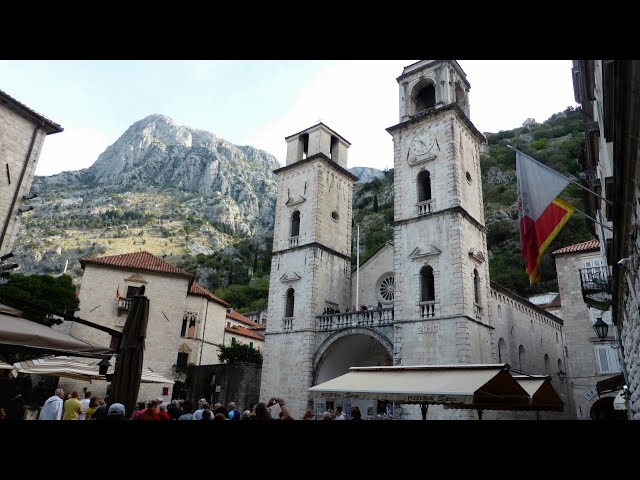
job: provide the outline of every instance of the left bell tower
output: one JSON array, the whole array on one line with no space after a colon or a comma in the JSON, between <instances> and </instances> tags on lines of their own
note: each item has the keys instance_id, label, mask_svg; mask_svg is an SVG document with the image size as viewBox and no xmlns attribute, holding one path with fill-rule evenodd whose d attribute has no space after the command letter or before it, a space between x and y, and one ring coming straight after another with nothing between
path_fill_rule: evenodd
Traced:
<instances>
[{"instance_id":1,"label":"left bell tower","mask_svg":"<svg viewBox=\"0 0 640 480\"><path fill-rule=\"evenodd\" d=\"M287 138L287 152L286 165L274 171L277 176L278 187L268 305L268 313L260 396L261 402L275 396L284 398L294 418L300 418L309 404L310 397L306 389L312 386L315 345L316 318L328 307L343 310L350 305L352 210L352 194L356 177L347 170L347 154L350 143L322 122Z\"/></svg>"}]
</instances>

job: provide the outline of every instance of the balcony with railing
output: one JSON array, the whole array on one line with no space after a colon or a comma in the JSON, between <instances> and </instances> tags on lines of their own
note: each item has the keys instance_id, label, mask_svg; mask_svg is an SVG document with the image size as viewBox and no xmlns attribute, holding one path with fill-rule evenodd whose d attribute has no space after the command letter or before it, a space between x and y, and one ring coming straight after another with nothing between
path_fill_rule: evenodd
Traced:
<instances>
[{"instance_id":1,"label":"balcony with railing","mask_svg":"<svg viewBox=\"0 0 640 480\"><path fill-rule=\"evenodd\" d=\"M476 320L480 321L482 320L483 312L483 307L476 303L474 303L474 308L475 316Z\"/></svg>"},{"instance_id":2,"label":"balcony with railing","mask_svg":"<svg viewBox=\"0 0 640 480\"><path fill-rule=\"evenodd\" d=\"M424 215L430 214L433 210L435 208L435 204L433 199L423 201L416 203L417 213L419 216Z\"/></svg>"},{"instance_id":3,"label":"balcony with railing","mask_svg":"<svg viewBox=\"0 0 640 480\"><path fill-rule=\"evenodd\" d=\"M282 325L283 331L292 331L294 317L284 317L283 320Z\"/></svg>"},{"instance_id":4,"label":"balcony with railing","mask_svg":"<svg viewBox=\"0 0 640 480\"><path fill-rule=\"evenodd\" d=\"M330 331L356 327L384 327L392 325L394 318L393 308L383 308L379 309L374 309L362 310L354 312L334 313L316 316L316 323L318 331Z\"/></svg>"},{"instance_id":5,"label":"balcony with railing","mask_svg":"<svg viewBox=\"0 0 640 480\"><path fill-rule=\"evenodd\" d=\"M423 301L419 303L420 315L421 318L434 318L439 316L439 306L437 302L432 300L433 301Z\"/></svg>"},{"instance_id":6,"label":"balcony with railing","mask_svg":"<svg viewBox=\"0 0 640 480\"><path fill-rule=\"evenodd\" d=\"M608 267L604 266L598 266L580 269L580 276L582 293L584 302L590 307L605 311L609 308L612 299L611 288L611 276L610 278Z\"/></svg>"},{"instance_id":7,"label":"balcony with railing","mask_svg":"<svg viewBox=\"0 0 640 480\"><path fill-rule=\"evenodd\" d=\"M127 312L130 310L133 298L123 298L125 297L118 299L118 305L117 309L118 315L119 317L123 312Z\"/></svg>"},{"instance_id":8,"label":"balcony with railing","mask_svg":"<svg viewBox=\"0 0 640 480\"><path fill-rule=\"evenodd\" d=\"M290 246L291 247L297 247L299 243L299 236L293 236L292 238L291 236L289 242Z\"/></svg>"}]
</instances>

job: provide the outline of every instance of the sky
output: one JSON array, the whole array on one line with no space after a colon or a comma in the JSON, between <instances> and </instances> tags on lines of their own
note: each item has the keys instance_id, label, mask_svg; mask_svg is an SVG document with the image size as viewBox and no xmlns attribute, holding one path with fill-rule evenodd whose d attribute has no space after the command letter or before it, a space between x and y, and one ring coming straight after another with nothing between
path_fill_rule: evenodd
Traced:
<instances>
[{"instance_id":1,"label":"sky","mask_svg":"<svg viewBox=\"0 0 640 480\"><path fill-rule=\"evenodd\" d=\"M413 60L376 60L242 61L224 60L136 61L132 60L48 61L0 61L0 89L14 98L63 127L65 132L47 136L36 171L36 175L50 175L64 171L87 168L136 121L154 113L167 115L180 125L207 130L237 145L250 145L274 154L282 166L285 162L286 138L321 121L350 142L348 167L363 166L381 169L393 167L392 138L384 129L399 123L399 89L396 79ZM471 85L469 96L471 120L482 133L519 128L528 117L542 122L555 113L576 105L573 92L570 60L537 61L483 60L458 60Z\"/></svg>"}]
</instances>

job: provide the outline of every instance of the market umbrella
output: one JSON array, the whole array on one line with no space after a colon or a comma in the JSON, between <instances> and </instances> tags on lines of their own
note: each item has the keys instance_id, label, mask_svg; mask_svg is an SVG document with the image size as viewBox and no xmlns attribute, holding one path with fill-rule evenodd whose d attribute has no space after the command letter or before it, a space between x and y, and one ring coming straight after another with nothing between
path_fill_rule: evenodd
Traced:
<instances>
[{"instance_id":1,"label":"market umbrella","mask_svg":"<svg viewBox=\"0 0 640 480\"><path fill-rule=\"evenodd\" d=\"M127 418L131 415L135 408L140 386L149 310L149 299L143 295L144 291L142 286L140 294L133 297L132 304L124 326L122 342L111 385L111 392L109 396L109 404L121 403L125 406Z\"/></svg>"}]
</instances>

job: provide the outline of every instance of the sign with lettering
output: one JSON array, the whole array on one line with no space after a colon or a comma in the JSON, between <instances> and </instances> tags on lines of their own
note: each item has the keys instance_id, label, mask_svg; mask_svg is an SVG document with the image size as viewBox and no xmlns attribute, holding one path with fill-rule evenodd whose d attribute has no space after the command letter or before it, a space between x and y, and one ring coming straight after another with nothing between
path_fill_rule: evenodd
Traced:
<instances>
[{"instance_id":1,"label":"sign with lettering","mask_svg":"<svg viewBox=\"0 0 640 480\"><path fill-rule=\"evenodd\" d=\"M594 385L594 387L588 390L583 394L584 398L588 401L591 401L594 397L598 395L597 389Z\"/></svg>"}]
</instances>

